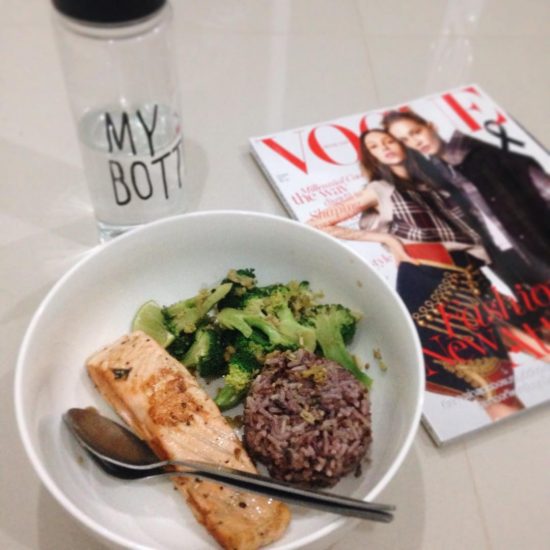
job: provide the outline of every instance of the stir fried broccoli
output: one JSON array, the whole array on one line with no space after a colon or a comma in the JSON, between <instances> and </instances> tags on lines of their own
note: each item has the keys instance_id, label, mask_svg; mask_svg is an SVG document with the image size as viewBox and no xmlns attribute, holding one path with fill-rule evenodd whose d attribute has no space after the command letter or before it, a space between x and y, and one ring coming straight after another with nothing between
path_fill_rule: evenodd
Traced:
<instances>
[{"instance_id":1,"label":"stir fried broccoli","mask_svg":"<svg viewBox=\"0 0 550 550\"><path fill-rule=\"evenodd\" d=\"M238 330L243 336L248 337L252 334L253 329L257 329L264 333L272 345L292 348L295 344L293 339L287 336L280 331L271 318L260 311L255 312L233 308L225 308L218 313L217 320L221 327L231 330Z\"/></svg>"},{"instance_id":2,"label":"stir fried broccoli","mask_svg":"<svg viewBox=\"0 0 550 550\"><path fill-rule=\"evenodd\" d=\"M181 359L182 363L187 367L192 368L196 368L199 375L206 378L211 377L220 376L224 374L226 370L226 366L224 358L225 349L222 340L221 332L217 328L211 327L200 327L195 333L193 342Z\"/></svg>"},{"instance_id":3,"label":"stir fried broccoli","mask_svg":"<svg viewBox=\"0 0 550 550\"><path fill-rule=\"evenodd\" d=\"M273 285L266 296L264 308L268 315L275 320L275 324L280 333L292 341L293 345L307 349L309 351L314 351L316 344L316 336L315 331L309 326L299 323L293 311L293 304L298 304L297 299L302 296L304 287L298 286L293 288L287 285Z\"/></svg>"},{"instance_id":4,"label":"stir fried broccoli","mask_svg":"<svg viewBox=\"0 0 550 550\"><path fill-rule=\"evenodd\" d=\"M299 323L292 310L293 299L297 299L303 291L303 287L297 286L293 288L288 285L278 284L262 287L254 287L241 295L238 308L224 308L217 314L217 320L220 325L227 329L237 330L247 337L251 335L253 329L259 330L266 335L272 345L292 349L300 347L313 351L316 345L315 331L310 327Z\"/></svg>"},{"instance_id":5,"label":"stir fried broccoli","mask_svg":"<svg viewBox=\"0 0 550 550\"><path fill-rule=\"evenodd\" d=\"M267 355L277 349L287 349L271 343L264 333L257 329L253 329L248 337L240 333L236 334L234 342L225 349L228 357L228 371L224 378L224 385L218 392L214 400L223 411L238 405L244 399L255 376L261 371Z\"/></svg>"},{"instance_id":6,"label":"stir fried broccoli","mask_svg":"<svg viewBox=\"0 0 550 550\"><path fill-rule=\"evenodd\" d=\"M231 346L228 352L230 356L227 363L228 367L227 373L224 377L224 384L218 392L214 400L218 406L223 411L232 408L240 403L246 395L251 384L255 377L260 371L262 367L266 352L272 349L270 344L254 333L254 338L247 338L239 334L236 338L234 346Z\"/></svg>"},{"instance_id":7,"label":"stir fried broccoli","mask_svg":"<svg viewBox=\"0 0 550 550\"><path fill-rule=\"evenodd\" d=\"M195 333L188 333L180 332L168 346L166 349L170 355L181 361L193 343L195 338ZM169 327L170 323L168 319L166 322L166 326Z\"/></svg>"},{"instance_id":8,"label":"stir fried broccoli","mask_svg":"<svg viewBox=\"0 0 550 550\"><path fill-rule=\"evenodd\" d=\"M364 371L360 369L355 359L345 345L351 342L355 334L358 320L358 316L341 304L324 304L311 307L305 315L305 322L314 326L318 343L323 356L338 363L348 370L366 386L370 388L372 384L372 380Z\"/></svg>"},{"instance_id":9,"label":"stir fried broccoli","mask_svg":"<svg viewBox=\"0 0 550 550\"><path fill-rule=\"evenodd\" d=\"M317 353L342 365L369 388L372 382L347 349L354 336L359 316L341 304L321 304L322 294L314 292L306 280L259 286L253 268L231 269L217 287L203 290L195 296L162 308L162 318L156 319L170 335L167 351L202 377L209 378L223 376L223 385L214 400L222 411L238 405L245 397L254 379L261 370L268 354L276 350L293 350L301 348Z\"/></svg>"},{"instance_id":10,"label":"stir fried broccoli","mask_svg":"<svg viewBox=\"0 0 550 550\"><path fill-rule=\"evenodd\" d=\"M224 283L211 290L204 290L195 296L178 302L167 307L163 311L170 330L177 336L180 332L191 333L196 330L199 323L216 304L226 296L232 287L232 283Z\"/></svg>"},{"instance_id":11,"label":"stir fried broccoli","mask_svg":"<svg viewBox=\"0 0 550 550\"><path fill-rule=\"evenodd\" d=\"M240 307L242 298L245 294L256 286L257 282L254 269L250 268L246 268L242 269L233 269L228 272L221 284L231 284L232 288L223 299L219 301L218 308L222 309L226 307Z\"/></svg>"}]
</instances>

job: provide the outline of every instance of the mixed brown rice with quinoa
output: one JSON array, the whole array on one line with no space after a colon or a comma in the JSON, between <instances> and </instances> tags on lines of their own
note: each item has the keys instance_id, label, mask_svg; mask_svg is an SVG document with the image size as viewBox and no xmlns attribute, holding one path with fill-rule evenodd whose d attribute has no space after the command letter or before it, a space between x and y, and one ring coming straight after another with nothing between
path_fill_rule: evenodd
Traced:
<instances>
[{"instance_id":1,"label":"mixed brown rice with quinoa","mask_svg":"<svg viewBox=\"0 0 550 550\"><path fill-rule=\"evenodd\" d=\"M245 446L252 457L265 465L272 477L306 486L319 487L329 487L334 485L344 476L353 472L359 475L361 464L371 443L371 423L370 402L367 388L339 364L304 350L291 352L276 352L269 356L261 373L255 380L247 397L243 417Z\"/></svg>"}]
</instances>

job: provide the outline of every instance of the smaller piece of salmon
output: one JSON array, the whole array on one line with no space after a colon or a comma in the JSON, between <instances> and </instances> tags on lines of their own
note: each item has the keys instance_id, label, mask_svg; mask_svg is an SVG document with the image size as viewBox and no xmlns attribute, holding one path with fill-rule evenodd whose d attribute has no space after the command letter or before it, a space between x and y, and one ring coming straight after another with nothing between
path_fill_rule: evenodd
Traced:
<instances>
[{"instance_id":1,"label":"smaller piece of salmon","mask_svg":"<svg viewBox=\"0 0 550 550\"><path fill-rule=\"evenodd\" d=\"M240 441L213 401L199 385L194 376L151 338L141 331L136 331L119 339L91 356L86 363L88 373L102 395L135 433L151 447L160 459L177 459L201 461L225 466L249 472L257 472ZM217 483L188 477L173 477L174 484L186 498L196 519L207 529L223 548L238 550L252 550L271 543L282 536L290 520L290 513L287 506L272 499L235 490Z\"/></svg>"}]
</instances>

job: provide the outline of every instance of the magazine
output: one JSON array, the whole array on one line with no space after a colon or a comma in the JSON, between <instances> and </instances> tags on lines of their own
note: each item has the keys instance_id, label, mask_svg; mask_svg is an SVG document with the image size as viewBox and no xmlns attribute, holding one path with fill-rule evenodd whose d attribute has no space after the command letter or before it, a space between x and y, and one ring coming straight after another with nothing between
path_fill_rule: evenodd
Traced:
<instances>
[{"instance_id":1,"label":"magazine","mask_svg":"<svg viewBox=\"0 0 550 550\"><path fill-rule=\"evenodd\" d=\"M291 217L336 237L357 252L394 287L413 318L424 353L426 377L426 391L422 422L438 445L550 401L550 156L548 151L477 85L468 85L401 104L249 139L251 152Z\"/></svg>"}]
</instances>

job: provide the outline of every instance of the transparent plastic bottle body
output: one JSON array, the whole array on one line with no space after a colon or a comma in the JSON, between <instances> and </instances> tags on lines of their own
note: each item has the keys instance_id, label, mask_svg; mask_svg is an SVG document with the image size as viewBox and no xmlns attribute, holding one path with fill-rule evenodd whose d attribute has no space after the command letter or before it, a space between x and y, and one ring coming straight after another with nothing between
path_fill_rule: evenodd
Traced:
<instances>
[{"instance_id":1,"label":"transparent plastic bottle body","mask_svg":"<svg viewBox=\"0 0 550 550\"><path fill-rule=\"evenodd\" d=\"M185 208L184 184L184 164L177 75L173 58L171 8L167 5L145 19L127 24L107 25L86 24L54 12L54 22L70 101L76 125L88 187L102 241L153 220L183 212Z\"/></svg>"}]
</instances>

